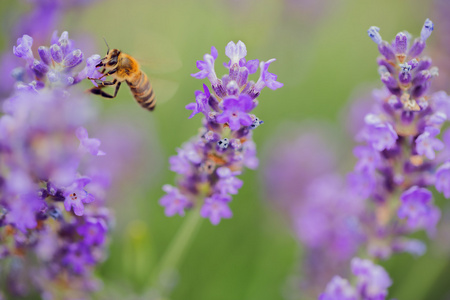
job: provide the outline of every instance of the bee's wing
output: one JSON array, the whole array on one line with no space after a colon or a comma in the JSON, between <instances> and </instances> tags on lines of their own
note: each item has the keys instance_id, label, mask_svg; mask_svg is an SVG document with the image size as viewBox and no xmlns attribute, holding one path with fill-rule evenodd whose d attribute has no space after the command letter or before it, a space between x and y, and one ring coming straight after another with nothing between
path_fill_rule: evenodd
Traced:
<instances>
[{"instance_id":1,"label":"bee's wing","mask_svg":"<svg viewBox=\"0 0 450 300\"><path fill-rule=\"evenodd\" d=\"M138 37L130 44L130 49L133 49L133 55L140 64L140 65L144 67L145 71L151 74L157 74L170 73L176 71L182 67L182 61L176 48L171 41L164 37L152 32L147 32L142 35L135 35Z\"/></svg>"},{"instance_id":2,"label":"bee's wing","mask_svg":"<svg viewBox=\"0 0 450 300\"><path fill-rule=\"evenodd\" d=\"M161 104L173 98L177 91L179 86L179 83L175 82L175 81L157 78L152 77L150 78L149 78L152 84L154 90L155 96L157 99L157 105Z\"/></svg>"}]
</instances>

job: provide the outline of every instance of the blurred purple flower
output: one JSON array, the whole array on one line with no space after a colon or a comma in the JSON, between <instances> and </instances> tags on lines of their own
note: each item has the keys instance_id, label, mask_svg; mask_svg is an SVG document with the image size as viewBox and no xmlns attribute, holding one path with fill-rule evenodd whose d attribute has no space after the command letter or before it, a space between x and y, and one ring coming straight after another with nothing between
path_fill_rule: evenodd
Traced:
<instances>
[{"instance_id":1,"label":"blurred purple flower","mask_svg":"<svg viewBox=\"0 0 450 300\"><path fill-rule=\"evenodd\" d=\"M327 285L324 293L319 296L319 300L358 300L356 291L347 280L336 275Z\"/></svg>"},{"instance_id":2,"label":"blurred purple flower","mask_svg":"<svg viewBox=\"0 0 450 300\"><path fill-rule=\"evenodd\" d=\"M99 151L100 140L89 138L85 125L96 114L89 100L77 94L77 90L66 90L67 86L75 83L73 68L82 62L83 53L74 47L66 31L59 37L55 34L50 48L40 47L38 51L40 60L35 59L31 47L34 39L24 34L13 51L15 55L25 60L26 66L17 77L16 91L3 102L4 115L0 116L0 159L2 166L0 173L0 239L5 247L0 256L2 260L16 261L19 256L24 265L17 266L17 272L7 272L8 292L13 296L23 296L35 289L42 292L43 297L54 297L54 287L63 280L71 283L61 289L68 291L74 286L85 285L93 279L92 268L103 260L106 237L111 216L105 207L88 191L96 184L96 194L106 193L100 191L101 179L84 176L84 153L89 152L95 155L103 154ZM92 292L92 288L87 288L77 294L81 298ZM33 272L16 276L26 268ZM27 284L27 289L19 288Z\"/></svg>"},{"instance_id":3,"label":"blurred purple flower","mask_svg":"<svg viewBox=\"0 0 450 300\"><path fill-rule=\"evenodd\" d=\"M26 35L18 39L18 46L13 49L15 55L26 60L27 64L26 68L29 81L36 80L48 86L57 87L62 87L76 84L90 75L96 78L101 75L93 64L97 60L97 56L93 56L88 59L88 65L80 72L76 73L73 69L82 62L84 56L82 51L74 47L73 41L69 39L68 32L64 31L58 39L56 30L53 35L51 46L48 48L43 46L39 47L38 52L40 60L34 58L31 48L33 39ZM21 78L23 82L27 78Z\"/></svg>"},{"instance_id":4,"label":"blurred purple flower","mask_svg":"<svg viewBox=\"0 0 450 300\"><path fill-rule=\"evenodd\" d=\"M203 86L204 92L198 91L195 92L195 98L196 102L188 104L185 108L189 110L193 110L192 114L188 117L191 118L198 113L203 113L206 117L207 113L209 113L210 109L208 103L208 101L211 95L208 88L204 83Z\"/></svg>"},{"instance_id":5,"label":"blurred purple flower","mask_svg":"<svg viewBox=\"0 0 450 300\"><path fill-rule=\"evenodd\" d=\"M274 138L267 143L269 147L264 174L264 186L270 200L276 205L286 212L290 211L296 204L301 197L300 195L306 191L308 186L317 179L330 173L332 173L337 164L337 154L329 150L337 147L333 143L333 139L336 135L331 130L320 123L302 125L299 130L292 124L285 125L278 130Z\"/></svg>"},{"instance_id":6,"label":"blurred purple flower","mask_svg":"<svg viewBox=\"0 0 450 300\"><path fill-rule=\"evenodd\" d=\"M388 293L387 290L392 284L392 281L386 271L380 266L376 265L370 260L364 260L356 257L352 259L351 264L352 273L356 276L357 280L356 286L361 299L372 300L380 300L385 299Z\"/></svg>"},{"instance_id":7,"label":"blurred purple flower","mask_svg":"<svg viewBox=\"0 0 450 300\"><path fill-rule=\"evenodd\" d=\"M184 216L185 210L191 206L189 199L180 192L179 189L169 185L163 185L163 189L167 194L160 199L160 205L165 206L165 212L166 216L172 216L179 213L180 216Z\"/></svg>"},{"instance_id":8,"label":"blurred purple flower","mask_svg":"<svg viewBox=\"0 0 450 300\"><path fill-rule=\"evenodd\" d=\"M237 194L239 189L243 186L243 181L235 177L237 175L241 175L238 173L233 174L229 168L225 167L219 167L216 172L219 178L219 180L217 183L216 187L218 191L222 194Z\"/></svg>"},{"instance_id":9,"label":"blurred purple flower","mask_svg":"<svg viewBox=\"0 0 450 300\"><path fill-rule=\"evenodd\" d=\"M426 127L423 133L417 137L416 141L416 150L419 155L425 155L428 159L432 160L436 157L434 151L441 151L444 147L444 143L435 137L439 134L439 129L432 127Z\"/></svg>"},{"instance_id":10,"label":"blurred purple flower","mask_svg":"<svg viewBox=\"0 0 450 300\"><path fill-rule=\"evenodd\" d=\"M222 218L232 218L232 213L228 206L228 202L231 202L231 197L227 195L214 194L213 196L205 199L205 202L202 207L200 213L203 218L209 218L213 225L218 225Z\"/></svg>"},{"instance_id":11,"label":"blurred purple flower","mask_svg":"<svg viewBox=\"0 0 450 300\"><path fill-rule=\"evenodd\" d=\"M27 35L23 35L23 37L18 39L17 42L17 48L15 45L13 48L13 52L17 57L22 58L26 60L28 64L32 64L34 60L34 57L31 49L33 42L33 38Z\"/></svg>"},{"instance_id":12,"label":"blurred purple flower","mask_svg":"<svg viewBox=\"0 0 450 300\"><path fill-rule=\"evenodd\" d=\"M87 245L102 245L105 240L107 229L107 225L102 218L88 218L85 224L77 228L77 232L80 236L84 237L83 242Z\"/></svg>"},{"instance_id":13,"label":"blurred purple flower","mask_svg":"<svg viewBox=\"0 0 450 300\"><path fill-rule=\"evenodd\" d=\"M373 262L356 257L351 260L351 268L356 280L356 290L349 282L349 281L338 276L333 277L326 287L325 292L320 295L319 300L382 300L386 299L388 293L387 289L392 285L392 281L386 271L380 266L374 264Z\"/></svg>"},{"instance_id":14,"label":"blurred purple flower","mask_svg":"<svg viewBox=\"0 0 450 300\"><path fill-rule=\"evenodd\" d=\"M435 185L437 190L442 193L447 199L450 198L450 162L448 161L438 168L436 172L436 180Z\"/></svg>"},{"instance_id":15,"label":"blurred purple flower","mask_svg":"<svg viewBox=\"0 0 450 300\"><path fill-rule=\"evenodd\" d=\"M95 156L99 156L104 155L106 154L102 151L98 149L101 143L98 139L94 138L90 138L89 139L87 130L83 127L79 127L76 131L76 135L77 137L80 141L80 148L84 151L88 152Z\"/></svg>"},{"instance_id":16,"label":"blurred purple flower","mask_svg":"<svg viewBox=\"0 0 450 300\"><path fill-rule=\"evenodd\" d=\"M360 219L364 202L354 196L341 176L335 174L336 158L331 150L337 148L332 143L334 136L330 130L325 130L322 124L312 124L304 128L294 135L285 128L281 129L277 139L268 142L272 146L265 169L265 185L270 201L282 209L287 215L293 229L305 248L302 269L303 275L300 284L302 291L312 298L317 297L325 285L336 273L341 274L345 273L346 266L364 240ZM289 130L294 131L290 125ZM335 299L324 297L323 299ZM335 287L330 287L330 291Z\"/></svg>"}]
</instances>

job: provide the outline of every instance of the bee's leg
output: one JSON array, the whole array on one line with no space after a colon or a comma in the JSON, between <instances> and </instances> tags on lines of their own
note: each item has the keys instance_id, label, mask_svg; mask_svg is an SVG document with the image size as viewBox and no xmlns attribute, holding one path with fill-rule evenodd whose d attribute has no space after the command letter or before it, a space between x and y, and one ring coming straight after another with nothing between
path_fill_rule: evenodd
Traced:
<instances>
[{"instance_id":1,"label":"bee's leg","mask_svg":"<svg viewBox=\"0 0 450 300\"><path fill-rule=\"evenodd\" d=\"M97 82L97 84L105 86L114 85L117 83L117 79L112 80L114 81L103 81Z\"/></svg>"},{"instance_id":2,"label":"bee's leg","mask_svg":"<svg viewBox=\"0 0 450 300\"><path fill-rule=\"evenodd\" d=\"M102 88L106 86L106 85L104 85L97 87L92 88L88 91L91 92L93 94L99 95L105 98L111 98L111 99L116 97L121 84L121 82L118 82L115 89L114 95L112 95L103 91ZM109 83L111 82L107 82ZM108 85L110 84L106 84Z\"/></svg>"},{"instance_id":3,"label":"bee's leg","mask_svg":"<svg viewBox=\"0 0 450 300\"><path fill-rule=\"evenodd\" d=\"M111 75L117 72L117 69L114 69L108 72L103 74L99 79L101 79L105 77L106 76Z\"/></svg>"},{"instance_id":4,"label":"bee's leg","mask_svg":"<svg viewBox=\"0 0 450 300\"><path fill-rule=\"evenodd\" d=\"M101 77L97 78L92 78L88 77L87 79L92 80L99 80L109 75L111 75L117 72L117 69L114 69L106 73L102 73L105 71L103 69L101 72L103 75Z\"/></svg>"}]
</instances>

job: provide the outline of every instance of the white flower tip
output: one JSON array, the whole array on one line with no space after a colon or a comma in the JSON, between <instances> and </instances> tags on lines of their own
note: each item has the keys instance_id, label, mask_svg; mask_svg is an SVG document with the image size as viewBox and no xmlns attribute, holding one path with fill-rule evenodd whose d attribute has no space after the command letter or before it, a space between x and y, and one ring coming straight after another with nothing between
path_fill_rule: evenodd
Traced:
<instances>
[{"instance_id":1,"label":"white flower tip","mask_svg":"<svg viewBox=\"0 0 450 300\"><path fill-rule=\"evenodd\" d=\"M377 116L374 114L367 114L364 119L364 120L366 124L371 125L377 124L381 122L381 119Z\"/></svg>"},{"instance_id":2,"label":"white flower tip","mask_svg":"<svg viewBox=\"0 0 450 300\"><path fill-rule=\"evenodd\" d=\"M431 20L427 18L422 28L421 33L421 39L422 41L426 41L431 34L434 29L434 25L432 21Z\"/></svg>"},{"instance_id":3,"label":"white flower tip","mask_svg":"<svg viewBox=\"0 0 450 300\"><path fill-rule=\"evenodd\" d=\"M375 26L371 26L368 31L368 35L376 44L380 44L382 41L381 35L379 33L380 28Z\"/></svg>"}]
</instances>

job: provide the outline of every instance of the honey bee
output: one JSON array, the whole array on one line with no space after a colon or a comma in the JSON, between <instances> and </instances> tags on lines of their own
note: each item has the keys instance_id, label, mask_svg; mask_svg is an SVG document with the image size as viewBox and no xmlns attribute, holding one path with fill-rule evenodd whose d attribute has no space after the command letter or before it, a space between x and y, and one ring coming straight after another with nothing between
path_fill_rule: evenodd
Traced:
<instances>
[{"instance_id":1,"label":"honey bee","mask_svg":"<svg viewBox=\"0 0 450 300\"><path fill-rule=\"evenodd\" d=\"M152 111L154 110L156 104L156 100L152 86L147 76L140 68L137 60L129 55L124 53L117 49L110 50L107 43L108 50L106 55L96 67L104 67L100 72L104 75L97 79L93 78L87 78L96 81L99 86L91 88L88 92L107 98L115 98L117 94L122 82L126 82L130 88L132 94L136 101L145 109ZM105 86L115 86L114 96L102 90ZM111 81L103 81L99 80L107 76L110 76L114 79Z\"/></svg>"}]
</instances>

